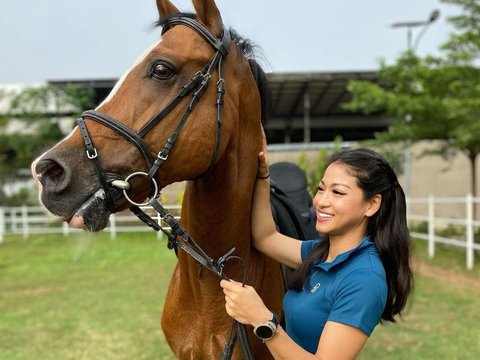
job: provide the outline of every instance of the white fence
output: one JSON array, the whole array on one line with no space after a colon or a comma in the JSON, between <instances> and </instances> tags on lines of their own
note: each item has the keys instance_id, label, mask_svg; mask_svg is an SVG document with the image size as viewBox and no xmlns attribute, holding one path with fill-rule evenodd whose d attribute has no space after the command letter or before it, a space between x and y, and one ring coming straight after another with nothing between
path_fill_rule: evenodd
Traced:
<instances>
[{"instance_id":1,"label":"white fence","mask_svg":"<svg viewBox=\"0 0 480 360\"><path fill-rule=\"evenodd\" d=\"M73 232L80 232L81 230L70 228L65 222L60 222L50 214L42 206L29 207L25 205L20 207L0 207L0 243L3 241L5 236L10 234L21 235L26 239L32 234L53 234L57 233L66 236ZM104 232L109 232L112 239L116 238L117 232L145 232L153 230L138 219L133 213L127 212L118 214L112 214L109 219L109 223ZM165 205L165 208L178 220L181 207L178 205ZM143 210L159 223L161 220L151 207L142 207ZM164 233L158 232L158 238L162 237ZM163 227L168 230L168 226L162 223Z\"/></svg>"},{"instance_id":2,"label":"white fence","mask_svg":"<svg viewBox=\"0 0 480 360\"><path fill-rule=\"evenodd\" d=\"M480 198L475 198L471 196L450 198L436 198L431 196L426 198L412 198L408 200L408 219L413 229L418 228L419 223L426 224L426 232L411 231L411 235L416 238L428 241L428 253L431 258L435 255L436 244L440 243L465 249L466 267L470 270L474 265L475 251L480 251L480 244L474 242L475 230L480 228L480 221L474 220L475 204L480 204ZM0 244L6 235L12 234L21 235L26 239L31 234L59 233L65 235L77 230L69 228L67 224L61 223L45 211L43 207L0 207ZM139 232L152 231L152 229L145 225L132 214L128 212L119 214L111 215L108 227L104 231L109 232L111 237L115 239L117 232ZM460 233L449 237L440 236L441 231L448 226L460 226ZM167 209L178 218L180 211L180 205L168 205ZM441 206L449 208L448 214L456 214L456 217L442 217L437 215L446 212ZM144 211L149 212L154 219L160 221L157 215L153 214L150 207L144 207ZM162 233L157 234L161 237Z\"/></svg>"},{"instance_id":3,"label":"white fence","mask_svg":"<svg viewBox=\"0 0 480 360\"><path fill-rule=\"evenodd\" d=\"M434 257L436 244L440 243L456 247L465 248L466 267L471 270L474 265L475 251L480 251L480 244L474 242L475 238L475 229L480 228L480 221L474 219L475 209L475 205L480 203L480 198L473 198L470 194L465 197L435 198L433 195L426 198L412 198L407 201L408 211L408 219L410 224L421 222L427 224L427 230L425 233L412 231L410 236L428 241L428 253L429 257ZM447 227L453 225L459 226L462 231L454 236L444 237L437 234ZM450 209L449 214L458 216L442 217L436 215L442 206ZM419 214L417 210L412 209L419 205L423 205L427 208ZM463 211L459 211L459 206L463 207Z\"/></svg>"}]
</instances>

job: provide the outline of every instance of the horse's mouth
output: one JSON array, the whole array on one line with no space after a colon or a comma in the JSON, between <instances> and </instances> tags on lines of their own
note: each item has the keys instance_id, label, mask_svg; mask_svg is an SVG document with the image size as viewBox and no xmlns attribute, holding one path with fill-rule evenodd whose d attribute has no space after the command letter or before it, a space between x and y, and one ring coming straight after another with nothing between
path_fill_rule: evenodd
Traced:
<instances>
[{"instance_id":1,"label":"horse's mouth","mask_svg":"<svg viewBox=\"0 0 480 360\"><path fill-rule=\"evenodd\" d=\"M95 232L104 229L108 223L110 212L107 207L106 202L106 196L105 191L101 188L83 202L77 210L70 216L64 219L71 227L84 229Z\"/></svg>"}]
</instances>

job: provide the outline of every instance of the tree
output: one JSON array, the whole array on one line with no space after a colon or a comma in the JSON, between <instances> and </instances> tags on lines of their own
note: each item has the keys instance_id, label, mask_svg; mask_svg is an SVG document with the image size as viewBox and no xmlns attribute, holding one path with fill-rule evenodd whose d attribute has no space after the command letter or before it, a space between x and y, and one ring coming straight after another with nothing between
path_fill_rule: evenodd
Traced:
<instances>
[{"instance_id":1,"label":"tree","mask_svg":"<svg viewBox=\"0 0 480 360\"><path fill-rule=\"evenodd\" d=\"M0 116L0 203L9 203L3 190L3 184L30 176L29 166L35 157L58 141L65 135L60 122L62 118L71 117L71 128L74 123L74 116L93 105L93 90L76 86L67 86L62 88L50 85L38 87L28 87L17 93L3 94L4 99L8 98L9 107L7 113Z\"/></svg>"},{"instance_id":2,"label":"tree","mask_svg":"<svg viewBox=\"0 0 480 360\"><path fill-rule=\"evenodd\" d=\"M476 196L476 160L480 151L480 69L474 66L474 61L479 59L480 51L480 27L477 22L480 18L480 5L478 1L460 0L445 0L444 2L461 5L465 13L454 17L448 20L461 32L452 34L443 47L446 55L442 58L427 57L422 59L409 50L398 58L396 64L389 66L381 62L379 73L379 84L362 81L352 81L348 87L354 97L346 106L348 109L373 113L381 112L391 116L394 120L388 131L376 134L376 141L380 144L410 140L414 142L426 139L437 139L442 141L436 150L429 152L448 157L457 152L462 152L468 157L471 167L471 193Z\"/></svg>"}]
</instances>

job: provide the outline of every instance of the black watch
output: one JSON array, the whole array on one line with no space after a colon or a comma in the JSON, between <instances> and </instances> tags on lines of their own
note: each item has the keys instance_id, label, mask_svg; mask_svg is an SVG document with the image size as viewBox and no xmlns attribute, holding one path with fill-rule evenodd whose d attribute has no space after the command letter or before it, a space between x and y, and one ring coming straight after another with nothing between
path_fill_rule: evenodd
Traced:
<instances>
[{"instance_id":1,"label":"black watch","mask_svg":"<svg viewBox=\"0 0 480 360\"><path fill-rule=\"evenodd\" d=\"M272 313L272 319L262 324L261 324L254 328L254 334L259 338L264 341L270 340L276 333L278 330L279 325L280 321L279 316L274 313Z\"/></svg>"}]
</instances>

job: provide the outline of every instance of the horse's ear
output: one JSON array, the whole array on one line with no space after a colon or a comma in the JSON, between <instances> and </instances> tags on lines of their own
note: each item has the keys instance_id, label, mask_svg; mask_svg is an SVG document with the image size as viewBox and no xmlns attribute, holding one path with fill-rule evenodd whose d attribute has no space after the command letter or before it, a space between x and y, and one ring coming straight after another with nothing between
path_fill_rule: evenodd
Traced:
<instances>
[{"instance_id":1,"label":"horse's ear","mask_svg":"<svg viewBox=\"0 0 480 360\"><path fill-rule=\"evenodd\" d=\"M177 13L180 11L168 0L156 0L157 7L159 15L160 19L161 18L173 13Z\"/></svg>"},{"instance_id":2,"label":"horse's ear","mask_svg":"<svg viewBox=\"0 0 480 360\"><path fill-rule=\"evenodd\" d=\"M193 0L193 4L196 12L197 20L205 25L211 31L213 35L218 36L222 35L223 29L223 24L220 13L216 5L214 0Z\"/></svg>"}]
</instances>

